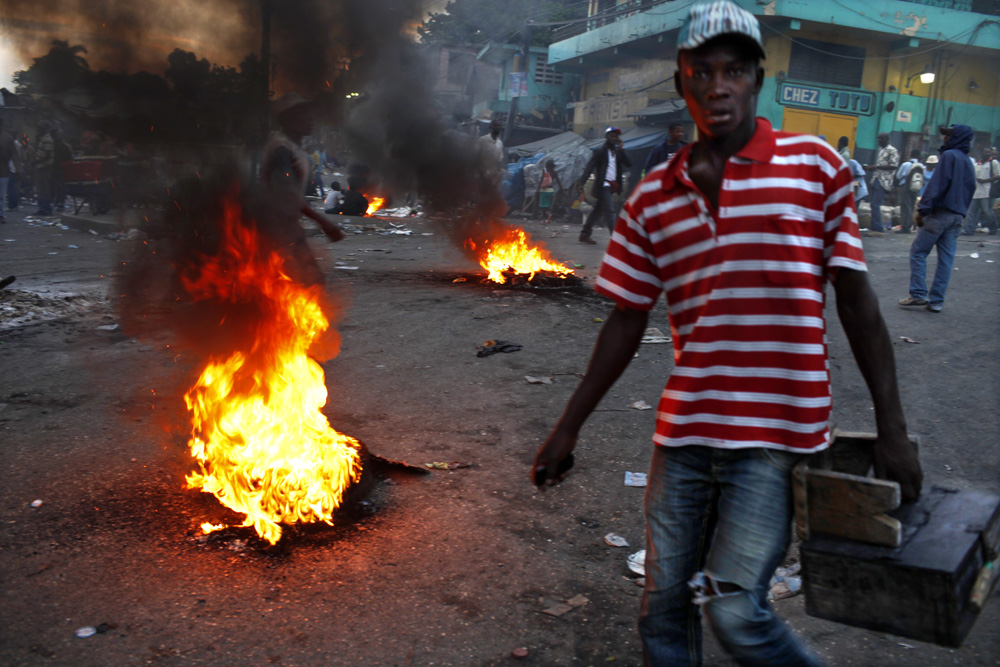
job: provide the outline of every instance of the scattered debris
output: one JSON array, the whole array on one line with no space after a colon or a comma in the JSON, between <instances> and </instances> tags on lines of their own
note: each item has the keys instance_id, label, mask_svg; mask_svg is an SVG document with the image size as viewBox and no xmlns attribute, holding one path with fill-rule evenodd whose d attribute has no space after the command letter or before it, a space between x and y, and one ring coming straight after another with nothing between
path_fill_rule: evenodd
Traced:
<instances>
[{"instance_id":1,"label":"scattered debris","mask_svg":"<svg viewBox=\"0 0 1000 667\"><path fill-rule=\"evenodd\" d=\"M630 570L636 574L643 576L645 575L645 558L646 550L644 549L627 556L627 565Z\"/></svg>"},{"instance_id":2,"label":"scattered debris","mask_svg":"<svg viewBox=\"0 0 1000 667\"><path fill-rule=\"evenodd\" d=\"M909 337L905 336L900 336L900 339L907 343L915 344L919 344L919 341L917 341Z\"/></svg>"},{"instance_id":3,"label":"scattered debris","mask_svg":"<svg viewBox=\"0 0 1000 667\"><path fill-rule=\"evenodd\" d=\"M40 499L36 499L30 503L31 507L36 508L40 507L43 503L44 501Z\"/></svg>"},{"instance_id":4,"label":"scattered debris","mask_svg":"<svg viewBox=\"0 0 1000 667\"><path fill-rule=\"evenodd\" d=\"M523 377L528 383L533 384L544 384L549 385L553 384L553 377L544 377L532 376L528 375Z\"/></svg>"},{"instance_id":5,"label":"scattered debris","mask_svg":"<svg viewBox=\"0 0 1000 667\"><path fill-rule=\"evenodd\" d=\"M71 244L67 246L70 249L77 249L80 248L76 245L73 245Z\"/></svg>"},{"instance_id":6,"label":"scattered debris","mask_svg":"<svg viewBox=\"0 0 1000 667\"><path fill-rule=\"evenodd\" d=\"M521 350L522 345L506 341L496 340L487 340L481 345L477 347L477 357L486 357L500 352L507 353L515 352Z\"/></svg>"},{"instance_id":7,"label":"scattered debris","mask_svg":"<svg viewBox=\"0 0 1000 667\"><path fill-rule=\"evenodd\" d=\"M583 606L589 603L589 599L582 595L577 595L563 603L558 603L552 606L542 610L542 613L557 617L561 616L575 609Z\"/></svg>"},{"instance_id":8,"label":"scattered debris","mask_svg":"<svg viewBox=\"0 0 1000 667\"><path fill-rule=\"evenodd\" d=\"M593 318L593 320L594 323L602 323L605 321L604 318L598 317Z\"/></svg>"},{"instance_id":9,"label":"scattered debris","mask_svg":"<svg viewBox=\"0 0 1000 667\"><path fill-rule=\"evenodd\" d=\"M631 404L630 407L639 410L647 410L652 409L652 406L647 403L643 400L639 400Z\"/></svg>"},{"instance_id":10,"label":"scattered debris","mask_svg":"<svg viewBox=\"0 0 1000 667\"><path fill-rule=\"evenodd\" d=\"M453 280L452 283L460 283L467 282L467 278L465 277L458 277Z\"/></svg>"},{"instance_id":11,"label":"scattered debris","mask_svg":"<svg viewBox=\"0 0 1000 667\"><path fill-rule=\"evenodd\" d=\"M797 563L785 568L778 568L772 577L770 583L769 600L774 601L785 599L796 595L801 592L802 583L801 574L801 565Z\"/></svg>"},{"instance_id":12,"label":"scattered debris","mask_svg":"<svg viewBox=\"0 0 1000 667\"><path fill-rule=\"evenodd\" d=\"M335 265L334 267L335 269L346 270L357 270L360 268L357 266Z\"/></svg>"},{"instance_id":13,"label":"scattered debris","mask_svg":"<svg viewBox=\"0 0 1000 667\"><path fill-rule=\"evenodd\" d=\"M475 464L469 463L464 463L456 461L450 462L436 462L424 463L425 468L444 470L451 470L474 467Z\"/></svg>"},{"instance_id":14,"label":"scattered debris","mask_svg":"<svg viewBox=\"0 0 1000 667\"><path fill-rule=\"evenodd\" d=\"M600 523L598 521L584 517L577 517L577 521L583 526L589 529L596 529L600 527Z\"/></svg>"},{"instance_id":15,"label":"scattered debris","mask_svg":"<svg viewBox=\"0 0 1000 667\"><path fill-rule=\"evenodd\" d=\"M517 647L512 650L511 655L514 659L522 659L528 657L530 651L525 647Z\"/></svg>"},{"instance_id":16,"label":"scattered debris","mask_svg":"<svg viewBox=\"0 0 1000 667\"><path fill-rule=\"evenodd\" d=\"M97 634L97 628L90 626L85 626L77 629L75 632L76 637L81 638L87 638Z\"/></svg>"},{"instance_id":17,"label":"scattered debris","mask_svg":"<svg viewBox=\"0 0 1000 667\"><path fill-rule=\"evenodd\" d=\"M626 547L630 546L627 540L623 537L615 533L609 533L604 536L604 541L607 545L615 547Z\"/></svg>"},{"instance_id":18,"label":"scattered debris","mask_svg":"<svg viewBox=\"0 0 1000 667\"><path fill-rule=\"evenodd\" d=\"M907 643L900 642L899 641L898 646L908 649L915 649L916 647Z\"/></svg>"},{"instance_id":19,"label":"scattered debris","mask_svg":"<svg viewBox=\"0 0 1000 667\"><path fill-rule=\"evenodd\" d=\"M119 324L115 324L103 325L97 327L98 330L110 331L114 331L119 329Z\"/></svg>"},{"instance_id":20,"label":"scattered debris","mask_svg":"<svg viewBox=\"0 0 1000 667\"><path fill-rule=\"evenodd\" d=\"M657 328L652 327L646 329L641 340L641 343L646 344L663 344L672 342L672 337L664 334Z\"/></svg>"},{"instance_id":21,"label":"scattered debris","mask_svg":"<svg viewBox=\"0 0 1000 667\"><path fill-rule=\"evenodd\" d=\"M979 253L977 252L975 252L970 254L970 258L977 259L980 257Z\"/></svg>"},{"instance_id":22,"label":"scattered debris","mask_svg":"<svg viewBox=\"0 0 1000 667\"><path fill-rule=\"evenodd\" d=\"M626 471L624 484L627 486L636 487L645 487L647 484L647 473L639 473Z\"/></svg>"}]
</instances>

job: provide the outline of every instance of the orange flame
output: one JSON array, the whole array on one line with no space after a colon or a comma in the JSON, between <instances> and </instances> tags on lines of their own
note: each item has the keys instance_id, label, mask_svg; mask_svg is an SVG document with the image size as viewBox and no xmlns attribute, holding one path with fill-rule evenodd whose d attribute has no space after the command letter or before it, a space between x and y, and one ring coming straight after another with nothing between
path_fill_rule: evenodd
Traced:
<instances>
[{"instance_id":1,"label":"orange flame","mask_svg":"<svg viewBox=\"0 0 1000 667\"><path fill-rule=\"evenodd\" d=\"M369 201L368 207L366 211L366 215L370 215L379 210L384 206L385 202L385 198L372 196L373 197L368 197Z\"/></svg>"},{"instance_id":2,"label":"orange flame","mask_svg":"<svg viewBox=\"0 0 1000 667\"><path fill-rule=\"evenodd\" d=\"M320 285L305 286L292 280L284 270L284 259L276 252L265 249L256 230L242 222L242 210L234 200L227 203L220 231L219 254L205 258L193 275L181 276L184 287L195 301L211 299L236 304L253 303L264 314L254 332L226 358L210 358L194 386L184 396L194 427L188 444L200 468L186 477L187 486L214 494L224 506L246 515L243 526L251 526L272 545L281 537L281 524L322 521L332 525L332 514L342 502L345 489L361 477L360 442L333 429L320 410L328 398L322 367L307 354L330 325L321 305L323 291Z\"/></svg>"},{"instance_id":3,"label":"orange flame","mask_svg":"<svg viewBox=\"0 0 1000 667\"><path fill-rule=\"evenodd\" d=\"M524 274L529 275L529 280L538 272L547 271L565 277L574 273L572 269L564 265L554 262L548 252L542 246L532 246L530 236L522 228L511 228L505 232L502 238L488 240L479 248L472 239L465 242L469 249L477 252L477 260L488 272L488 279L501 284L507 281L506 273Z\"/></svg>"}]
</instances>

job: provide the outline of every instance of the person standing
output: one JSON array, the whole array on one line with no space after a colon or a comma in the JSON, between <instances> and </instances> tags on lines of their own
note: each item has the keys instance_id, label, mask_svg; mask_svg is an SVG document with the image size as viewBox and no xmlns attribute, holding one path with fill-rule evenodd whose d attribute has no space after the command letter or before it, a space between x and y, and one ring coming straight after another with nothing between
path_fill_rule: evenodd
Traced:
<instances>
[{"instance_id":1,"label":"person standing","mask_svg":"<svg viewBox=\"0 0 1000 667\"><path fill-rule=\"evenodd\" d=\"M978 227L984 227L994 236L997 232L997 221L992 209L990 194L992 184L995 180L1000 179L1000 167L991 148L987 147L982 150L980 161L975 164L976 188L969 213L965 221L962 235L972 235Z\"/></svg>"},{"instance_id":2,"label":"person standing","mask_svg":"<svg viewBox=\"0 0 1000 667\"><path fill-rule=\"evenodd\" d=\"M632 163L622 146L620 129L613 127L608 127L605 132L605 144L594 150L576 186L581 192L591 174L595 175L591 192L596 201L593 209L582 227L579 238L580 243L596 244L591 237L594 224L600 220L613 233L615 223L612 199L612 195L622 192L624 170L631 167Z\"/></svg>"},{"instance_id":3,"label":"person standing","mask_svg":"<svg viewBox=\"0 0 1000 667\"><path fill-rule=\"evenodd\" d=\"M678 123L671 123L668 128L668 136L664 141L651 151L646 161L643 171L644 175L648 173L656 166L671 159L683 146L687 145L688 142L684 140L684 128L682 124Z\"/></svg>"},{"instance_id":4,"label":"person standing","mask_svg":"<svg viewBox=\"0 0 1000 667\"><path fill-rule=\"evenodd\" d=\"M920 151L914 148L910 155L910 160L902 164L897 172L897 183L901 214L901 226L897 232L906 234L910 233L914 214L914 209L918 195L924 184L924 168L920 161Z\"/></svg>"},{"instance_id":5,"label":"person standing","mask_svg":"<svg viewBox=\"0 0 1000 667\"><path fill-rule=\"evenodd\" d=\"M535 485L552 486L566 476L566 459L576 446L582 425L633 358L660 292L666 295L674 344L674 366L660 400L646 495L646 578L638 622L646 665L675 667L701 664L701 614L705 614L724 648L742 665L818 665L768 603L769 581L790 543L792 468L807 454L828 448L831 404L824 311L826 281L833 281L839 317L873 399L878 435L873 451L877 476L899 480L904 500L918 497L923 473L909 440L896 380L892 344L867 277L847 165L832 147L812 136L776 131L754 112L764 78L764 53L756 17L728 0L692 5L679 33L675 84L699 130L699 141L683 148L667 166L648 175L624 206L599 273L596 290L617 302L600 333L586 373L556 425L536 454L531 473Z\"/></svg>"},{"instance_id":6,"label":"person standing","mask_svg":"<svg viewBox=\"0 0 1000 667\"><path fill-rule=\"evenodd\" d=\"M480 172L484 180L484 187L490 190L499 191L506 166L506 153L501 134L503 130L503 123L498 119L493 119L490 124L490 132L477 140L478 157Z\"/></svg>"},{"instance_id":7,"label":"person standing","mask_svg":"<svg viewBox=\"0 0 1000 667\"><path fill-rule=\"evenodd\" d=\"M889 143L890 139L889 133L883 132L877 136L877 141L880 148L877 154L875 165L866 165L866 170L872 172L873 176L870 188L871 216L870 231L881 234L885 231L881 217L881 206L886 195L893 190L894 176L899 165L899 151Z\"/></svg>"},{"instance_id":8,"label":"person standing","mask_svg":"<svg viewBox=\"0 0 1000 667\"><path fill-rule=\"evenodd\" d=\"M925 191L929 182L932 178L935 170L939 162L939 157L935 154L931 154L926 159L924 163L925 170L924 177L924 183L918 196L923 197Z\"/></svg>"},{"instance_id":9,"label":"person standing","mask_svg":"<svg viewBox=\"0 0 1000 667\"><path fill-rule=\"evenodd\" d=\"M33 159L35 188L38 206L37 215L47 216L52 214L53 181L52 181L55 149L54 140L51 133L52 127L48 122L43 121L38 124Z\"/></svg>"},{"instance_id":10,"label":"person standing","mask_svg":"<svg viewBox=\"0 0 1000 667\"><path fill-rule=\"evenodd\" d=\"M899 300L899 305L905 307L924 306L933 313L941 313L954 261L958 237L962 229L963 219L969 209L976 186L975 172L968 156L974 133L969 126L960 124L940 128L945 141L941 149L940 161L919 203L915 219L918 230L910 250L910 264L911 272L908 297ZM926 286L926 259L933 247L937 247L937 264L933 283L929 293Z\"/></svg>"},{"instance_id":11,"label":"person standing","mask_svg":"<svg viewBox=\"0 0 1000 667\"><path fill-rule=\"evenodd\" d=\"M11 176L11 169L14 163L16 156L16 147L13 137L3 130L3 118L0 116L0 224L6 223L4 200L8 189L8 182Z\"/></svg>"}]
</instances>

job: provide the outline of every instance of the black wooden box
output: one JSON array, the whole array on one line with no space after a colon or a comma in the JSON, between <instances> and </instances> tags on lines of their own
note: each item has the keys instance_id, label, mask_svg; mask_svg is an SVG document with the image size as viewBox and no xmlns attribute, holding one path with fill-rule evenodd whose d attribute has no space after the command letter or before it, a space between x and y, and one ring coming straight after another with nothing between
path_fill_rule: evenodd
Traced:
<instances>
[{"instance_id":1,"label":"black wooden box","mask_svg":"<svg viewBox=\"0 0 1000 667\"><path fill-rule=\"evenodd\" d=\"M925 490L919 500L888 513L902 522L901 544L896 548L877 546L815 533L800 546L807 614L817 617L951 647L958 647L969 631L978 613L977 606L969 604L971 591L986 563L997 558L997 544L1000 531L1000 496L969 490L959 491L933 487Z\"/></svg>"}]
</instances>

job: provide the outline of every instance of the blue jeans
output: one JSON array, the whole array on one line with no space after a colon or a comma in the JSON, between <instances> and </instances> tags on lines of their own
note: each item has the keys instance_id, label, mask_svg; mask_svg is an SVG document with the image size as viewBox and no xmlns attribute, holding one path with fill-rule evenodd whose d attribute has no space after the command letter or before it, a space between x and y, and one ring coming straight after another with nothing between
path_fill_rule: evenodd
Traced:
<instances>
[{"instance_id":1,"label":"blue jeans","mask_svg":"<svg viewBox=\"0 0 1000 667\"><path fill-rule=\"evenodd\" d=\"M910 250L910 265L911 271L909 291L911 297L918 299L926 299L932 304L943 305L954 262L958 237L962 230L963 215L943 210L936 210L930 215L924 217L923 227L919 228ZM937 264L933 282L929 295L926 286L926 260L931 250L937 245Z\"/></svg>"},{"instance_id":2,"label":"blue jeans","mask_svg":"<svg viewBox=\"0 0 1000 667\"><path fill-rule=\"evenodd\" d=\"M647 667L700 665L702 661L701 612L705 613L722 646L742 665L780 666L820 664L805 649L767 603L770 578L785 555L790 541L792 512L791 469L802 457L785 452L758 448L729 450L700 446L670 447L655 446L645 496L647 530L646 581L638 622ZM704 576L719 584L722 592L696 604L689 581Z\"/></svg>"},{"instance_id":3,"label":"blue jeans","mask_svg":"<svg viewBox=\"0 0 1000 667\"><path fill-rule=\"evenodd\" d=\"M0 199L0 220L5 220L5 212L4 199L6 198L7 188L8 188L9 176L0 177Z\"/></svg>"},{"instance_id":4,"label":"blue jeans","mask_svg":"<svg viewBox=\"0 0 1000 667\"><path fill-rule=\"evenodd\" d=\"M974 200L973 198L963 226L963 234L973 234L979 226L985 227L992 233L996 233L997 229L997 222L993 214L992 207L992 201L987 197Z\"/></svg>"},{"instance_id":5,"label":"blue jeans","mask_svg":"<svg viewBox=\"0 0 1000 667\"><path fill-rule=\"evenodd\" d=\"M887 192L882 186L878 179L874 177L870 190L871 219L870 230L877 232L885 232L881 219L881 206Z\"/></svg>"},{"instance_id":6,"label":"blue jeans","mask_svg":"<svg viewBox=\"0 0 1000 667\"><path fill-rule=\"evenodd\" d=\"M612 200L611 189L606 185L601 188L596 198L596 202L592 211L588 216L579 236L580 239L587 239L591 237L593 226L596 221L601 220L608 228L611 233L614 229L615 221Z\"/></svg>"}]
</instances>

